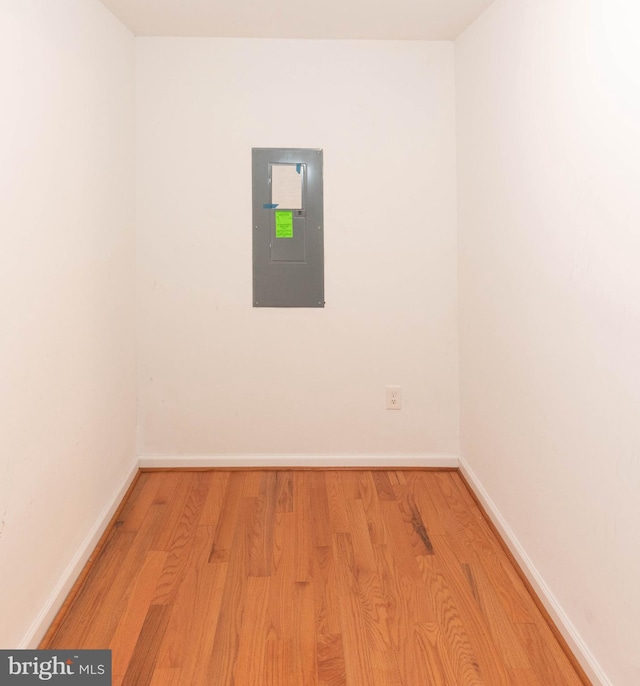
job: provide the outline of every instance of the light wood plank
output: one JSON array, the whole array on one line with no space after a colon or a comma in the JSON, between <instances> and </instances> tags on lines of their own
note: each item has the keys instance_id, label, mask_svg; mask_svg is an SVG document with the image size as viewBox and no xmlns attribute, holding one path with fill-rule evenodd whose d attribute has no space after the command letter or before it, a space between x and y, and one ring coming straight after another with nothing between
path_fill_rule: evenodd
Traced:
<instances>
[{"instance_id":1,"label":"light wood plank","mask_svg":"<svg viewBox=\"0 0 640 686\"><path fill-rule=\"evenodd\" d=\"M163 551L149 551L146 555L140 572L137 577L128 600L127 608L123 614L108 647L112 650L112 673L115 680L124 678L136 644L143 626L148 606L151 604L166 560L167 553Z\"/></svg>"},{"instance_id":2,"label":"light wood plank","mask_svg":"<svg viewBox=\"0 0 640 686\"><path fill-rule=\"evenodd\" d=\"M362 500L353 500L348 502L347 507L351 531L351 540L353 547L354 563L357 575L357 584L363 618L369 638L372 649L384 653L391 647L391 641L388 626L387 608L378 569L378 565L370 537Z\"/></svg>"},{"instance_id":3,"label":"light wood plank","mask_svg":"<svg viewBox=\"0 0 640 686\"><path fill-rule=\"evenodd\" d=\"M248 569L248 576L266 577L271 574L273 547L273 535L275 520L277 479L275 472L265 472L262 476L258 495L255 499L255 505L251 516L250 531Z\"/></svg>"},{"instance_id":4,"label":"light wood plank","mask_svg":"<svg viewBox=\"0 0 640 686\"><path fill-rule=\"evenodd\" d=\"M336 591L344 601L340 604L341 633L345 639L343 644L347 676L350 684L376 684L372 665L371 648L368 639L367 631L360 601L354 553L350 534L339 533L334 535L334 555L336 562Z\"/></svg>"},{"instance_id":5,"label":"light wood plank","mask_svg":"<svg viewBox=\"0 0 640 686\"><path fill-rule=\"evenodd\" d=\"M168 623L170 612L170 607L166 605L151 605L147 614L142 628L137 640L124 678L121 686L148 686L153 678L158 652Z\"/></svg>"},{"instance_id":6,"label":"light wood plank","mask_svg":"<svg viewBox=\"0 0 640 686\"><path fill-rule=\"evenodd\" d=\"M342 642L342 636L339 634L323 634L318 639L317 649L318 675L318 686L347 686L347 682L344 653Z\"/></svg>"},{"instance_id":7,"label":"light wood plank","mask_svg":"<svg viewBox=\"0 0 640 686\"><path fill-rule=\"evenodd\" d=\"M235 536L238 517L242 502L243 490L246 473L242 472L232 472L229 476L224 493L222 505L210 551L209 562L228 562L232 545Z\"/></svg>"}]
</instances>

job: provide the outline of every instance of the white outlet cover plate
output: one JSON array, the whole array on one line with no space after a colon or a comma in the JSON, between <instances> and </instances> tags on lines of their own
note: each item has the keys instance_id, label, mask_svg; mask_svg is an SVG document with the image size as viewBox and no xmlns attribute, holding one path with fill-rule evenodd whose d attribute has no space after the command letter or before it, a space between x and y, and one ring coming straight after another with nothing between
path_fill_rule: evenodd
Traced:
<instances>
[{"instance_id":1,"label":"white outlet cover plate","mask_svg":"<svg viewBox=\"0 0 640 686\"><path fill-rule=\"evenodd\" d=\"M385 395L386 401L386 409L391 410L400 410L402 405L401 398L401 386L387 386Z\"/></svg>"}]
</instances>

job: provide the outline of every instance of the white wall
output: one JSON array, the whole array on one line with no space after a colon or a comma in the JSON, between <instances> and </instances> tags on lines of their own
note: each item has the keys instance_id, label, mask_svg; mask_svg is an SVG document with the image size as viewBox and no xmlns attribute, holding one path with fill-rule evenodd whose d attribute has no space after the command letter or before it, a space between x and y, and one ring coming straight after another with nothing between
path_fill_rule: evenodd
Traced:
<instances>
[{"instance_id":1,"label":"white wall","mask_svg":"<svg viewBox=\"0 0 640 686\"><path fill-rule=\"evenodd\" d=\"M499 0L456 42L458 131L461 424L463 457L506 521L597 662L615 686L640 684L640 661L637 644L640 633L640 400L640 87L637 29L640 18L637 3L630 0L535 0Z\"/></svg>"},{"instance_id":2,"label":"white wall","mask_svg":"<svg viewBox=\"0 0 640 686\"><path fill-rule=\"evenodd\" d=\"M18 647L37 642L41 621L93 528L131 470L135 453L134 222L134 39L97 0L33 0L29 2L3 2L0 6L0 233L2 248L0 259L0 648Z\"/></svg>"},{"instance_id":3,"label":"white wall","mask_svg":"<svg viewBox=\"0 0 640 686\"><path fill-rule=\"evenodd\" d=\"M139 370L139 453L143 455L389 455L458 453L454 70L452 43L246 40L141 38L137 40L137 203ZM252 309L251 212L251 147L319 147L324 149L326 309ZM384 386L402 385L404 407L399 413L384 410Z\"/></svg>"}]
</instances>

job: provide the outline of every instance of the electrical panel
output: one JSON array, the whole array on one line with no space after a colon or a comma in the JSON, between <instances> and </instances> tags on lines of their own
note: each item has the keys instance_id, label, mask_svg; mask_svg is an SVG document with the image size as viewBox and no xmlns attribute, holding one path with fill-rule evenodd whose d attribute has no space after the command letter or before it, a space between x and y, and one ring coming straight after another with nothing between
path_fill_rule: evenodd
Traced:
<instances>
[{"instance_id":1,"label":"electrical panel","mask_svg":"<svg viewBox=\"0 0 640 686\"><path fill-rule=\"evenodd\" d=\"M323 150L317 149L270 148L252 148L253 229L253 307L324 307L323 170Z\"/></svg>"}]
</instances>

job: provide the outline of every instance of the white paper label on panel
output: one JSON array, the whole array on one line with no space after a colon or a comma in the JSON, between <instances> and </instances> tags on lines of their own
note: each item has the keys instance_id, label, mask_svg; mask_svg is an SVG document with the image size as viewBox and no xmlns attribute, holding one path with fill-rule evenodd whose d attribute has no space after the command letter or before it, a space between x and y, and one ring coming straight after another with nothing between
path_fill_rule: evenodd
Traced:
<instances>
[{"instance_id":1,"label":"white paper label on panel","mask_svg":"<svg viewBox=\"0 0 640 686\"><path fill-rule=\"evenodd\" d=\"M302 186L304 165L300 164L273 164L271 167L272 195L271 202L280 208L293 209L303 209L302 204Z\"/></svg>"}]
</instances>

